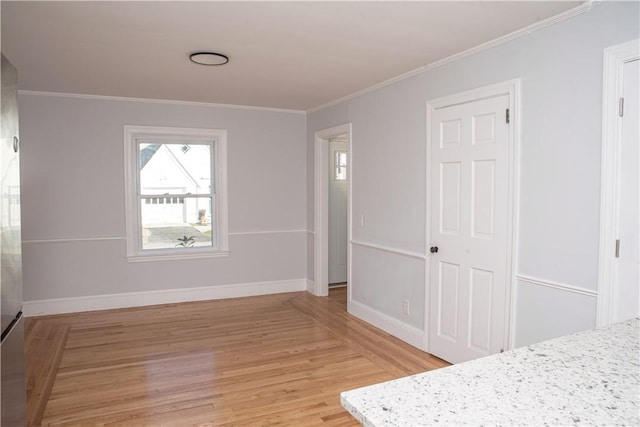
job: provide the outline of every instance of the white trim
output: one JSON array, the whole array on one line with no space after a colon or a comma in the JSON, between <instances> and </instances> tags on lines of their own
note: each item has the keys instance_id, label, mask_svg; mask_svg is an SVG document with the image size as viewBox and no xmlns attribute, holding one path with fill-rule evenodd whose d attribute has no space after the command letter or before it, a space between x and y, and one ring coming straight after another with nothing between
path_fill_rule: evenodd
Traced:
<instances>
[{"instance_id":1,"label":"white trim","mask_svg":"<svg viewBox=\"0 0 640 427\"><path fill-rule=\"evenodd\" d=\"M239 236L252 235L275 234L298 233L307 233L310 231L303 229L296 229L294 230L277 230L257 231L235 232L229 233L229 236Z\"/></svg>"},{"instance_id":2,"label":"white trim","mask_svg":"<svg viewBox=\"0 0 640 427\"><path fill-rule=\"evenodd\" d=\"M519 84L519 79L515 79L484 86L466 91L429 100L427 104L432 110L449 107L504 95L513 96L515 89ZM510 120L515 121L515 117L510 117ZM512 116L516 112L511 112Z\"/></svg>"},{"instance_id":3,"label":"white trim","mask_svg":"<svg viewBox=\"0 0 640 427\"><path fill-rule=\"evenodd\" d=\"M397 319L380 312L352 299L349 303L349 308L348 313L402 340L419 349L422 349L422 344L426 334L421 330L411 325L402 322Z\"/></svg>"},{"instance_id":4,"label":"white trim","mask_svg":"<svg viewBox=\"0 0 640 427\"><path fill-rule=\"evenodd\" d=\"M512 349L516 341L516 312L517 288L515 285L515 279L517 263L519 259L519 255L520 205L520 158L522 110L521 101L521 83L519 78L514 81L514 90L510 97L511 118L513 125L510 131L510 136L513 141L511 157L512 166L509 177L510 183L509 191L511 196L509 199L509 210L511 214L508 219L509 223L508 227L512 233L508 242L509 247L508 252L511 256L511 261L507 267L507 274L511 283L507 290L506 298L508 317L508 321L505 322L505 350Z\"/></svg>"},{"instance_id":5,"label":"white trim","mask_svg":"<svg viewBox=\"0 0 640 427\"><path fill-rule=\"evenodd\" d=\"M138 255L126 256L126 260L133 263L144 262L169 261L178 261L190 259L198 259L215 258L226 257L230 255L231 251L213 251L207 250L190 252L186 253L179 253L170 249L168 253L156 253L149 255L144 254Z\"/></svg>"},{"instance_id":6,"label":"white trim","mask_svg":"<svg viewBox=\"0 0 640 427\"><path fill-rule=\"evenodd\" d=\"M348 242L351 242L353 238L353 224L352 220L353 204L353 183L354 157L352 125L350 122L348 126L349 130L348 135L349 143L347 176L348 180L347 220L347 236ZM353 269L352 266L352 256L353 246L348 243L347 250L347 313L352 300L353 295L352 276ZM327 294L328 292L328 283L327 285Z\"/></svg>"},{"instance_id":7,"label":"white trim","mask_svg":"<svg viewBox=\"0 0 640 427\"><path fill-rule=\"evenodd\" d=\"M313 113L358 97L420 74L430 70L435 69L450 63L492 48L528 35L544 28L574 17L591 9L593 5L591 1L587 1L579 6L554 16L530 25L526 27L471 48L397 76L356 92L313 108L308 110L307 113Z\"/></svg>"},{"instance_id":8,"label":"white trim","mask_svg":"<svg viewBox=\"0 0 640 427\"><path fill-rule=\"evenodd\" d=\"M204 253L208 253L204 257L227 256L229 251L227 175L227 131L222 129L183 128L173 127L124 125L124 180L126 236L126 253L128 262L166 260L182 258L202 258ZM214 170L215 196L213 200L215 204L217 233L219 239L217 248L198 251L190 249L179 254L175 250L149 251L142 251L139 232L141 225L136 188L137 182L138 161L135 151L137 145L135 141L138 137L174 138L181 138L201 140L213 144L213 151L211 155L212 166Z\"/></svg>"},{"instance_id":9,"label":"white trim","mask_svg":"<svg viewBox=\"0 0 640 427\"><path fill-rule=\"evenodd\" d=\"M514 291L515 273L515 266L517 259L519 210L518 205L519 201L520 153L521 126L520 89L520 79L517 78L442 97L427 101L426 110L426 165L426 186L427 190L425 255L431 240L430 234L431 224L431 196L430 192L431 182L430 174L431 146L431 113L436 109L503 95L507 95L509 99L510 120L509 133L509 169L508 173L509 185L507 223L507 256L505 303L505 325L503 349L511 349L514 343L515 319L515 295ZM430 274L430 258L426 256L425 271L425 299L424 340L422 347L425 351L429 350L429 342L430 288L429 282Z\"/></svg>"},{"instance_id":10,"label":"white trim","mask_svg":"<svg viewBox=\"0 0 640 427\"><path fill-rule=\"evenodd\" d=\"M531 284L560 290L592 297L597 297L598 293L595 291L585 288L547 280L534 277L530 276L520 275L515 275L516 280Z\"/></svg>"},{"instance_id":11,"label":"white trim","mask_svg":"<svg viewBox=\"0 0 640 427\"><path fill-rule=\"evenodd\" d=\"M347 133L349 140L350 166L347 170L349 183L348 200L348 241L351 241L352 227L351 213L352 203L352 195L353 157L352 124L348 123L314 132L314 144L315 150L314 157L314 220L315 228L314 251L314 277L315 289L313 294L317 296L328 296L328 203L329 157L328 140L332 137ZM347 281L351 283L351 245L347 246Z\"/></svg>"},{"instance_id":12,"label":"white trim","mask_svg":"<svg viewBox=\"0 0 640 427\"><path fill-rule=\"evenodd\" d=\"M99 310L103 310L195 301L263 295L290 292L297 292L306 290L306 279L293 279L287 280L211 286L188 288L112 294L30 301L25 301L23 309L26 317Z\"/></svg>"},{"instance_id":13,"label":"white trim","mask_svg":"<svg viewBox=\"0 0 640 427\"><path fill-rule=\"evenodd\" d=\"M23 240L22 244L35 244L58 243L83 242L86 241L103 241L126 240L125 236L118 237L114 236L115 237L88 237L66 238L39 239ZM297 230L278 230L258 231L236 232L228 233L229 237L238 236L249 236L253 235L276 234L299 233L308 233L315 234L311 231L302 229Z\"/></svg>"},{"instance_id":14,"label":"white trim","mask_svg":"<svg viewBox=\"0 0 640 427\"><path fill-rule=\"evenodd\" d=\"M307 279L306 280L306 289L308 293L314 294L315 288L315 283L313 280Z\"/></svg>"},{"instance_id":15,"label":"white trim","mask_svg":"<svg viewBox=\"0 0 640 427\"><path fill-rule=\"evenodd\" d=\"M427 256L423 253L420 253L411 251L407 251L402 249L390 247L388 246L364 242L355 240L349 241L354 245L378 250L404 256L425 260Z\"/></svg>"},{"instance_id":16,"label":"white trim","mask_svg":"<svg viewBox=\"0 0 640 427\"><path fill-rule=\"evenodd\" d=\"M259 111L287 113L292 114L301 114L306 115L306 111L302 110L286 109L268 107L250 106L231 104L210 103L206 102L171 100L144 98L124 97L100 95L85 94L52 92L25 90L18 90L19 95L58 97L95 100L129 102L150 103L189 106L197 106L248 110Z\"/></svg>"},{"instance_id":17,"label":"white trim","mask_svg":"<svg viewBox=\"0 0 640 427\"><path fill-rule=\"evenodd\" d=\"M599 248L598 295L596 313L596 327L602 327L610 324L614 314L613 299L614 285L617 281L617 264L614 256L618 227L618 212L620 192L620 155L622 136L622 120L618 115L618 100L623 94L623 81L624 63L640 58L640 38L628 42L613 46L604 50L603 65L603 100L601 168L600 233Z\"/></svg>"},{"instance_id":18,"label":"white trim","mask_svg":"<svg viewBox=\"0 0 640 427\"><path fill-rule=\"evenodd\" d=\"M228 192L228 170L227 139L228 133L226 129L216 129L215 132L219 134L214 146L215 151L213 154L215 176L216 182L215 182L218 226L219 245L217 249L219 253L229 252L229 231Z\"/></svg>"}]
</instances>

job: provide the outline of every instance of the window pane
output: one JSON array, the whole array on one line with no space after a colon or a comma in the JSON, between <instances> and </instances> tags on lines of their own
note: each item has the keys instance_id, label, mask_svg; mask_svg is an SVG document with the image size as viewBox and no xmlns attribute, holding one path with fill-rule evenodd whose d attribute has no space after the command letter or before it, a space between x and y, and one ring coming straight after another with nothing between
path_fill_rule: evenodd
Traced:
<instances>
[{"instance_id":1,"label":"window pane","mask_svg":"<svg viewBox=\"0 0 640 427\"><path fill-rule=\"evenodd\" d=\"M147 204L146 200L150 198L143 198L140 202L142 230L142 249L169 249L193 247L217 247L217 237L213 236L211 224L212 218L212 199L208 197L178 199L170 198L161 198L165 204Z\"/></svg>"},{"instance_id":2,"label":"window pane","mask_svg":"<svg viewBox=\"0 0 640 427\"><path fill-rule=\"evenodd\" d=\"M335 169L334 180L347 180L347 152L341 151L335 151L335 157L334 161L335 165Z\"/></svg>"},{"instance_id":3,"label":"window pane","mask_svg":"<svg viewBox=\"0 0 640 427\"><path fill-rule=\"evenodd\" d=\"M140 189L140 194L211 194L212 183L211 178L211 144L160 143L145 143L139 143ZM168 203L166 200L159 203Z\"/></svg>"}]
</instances>

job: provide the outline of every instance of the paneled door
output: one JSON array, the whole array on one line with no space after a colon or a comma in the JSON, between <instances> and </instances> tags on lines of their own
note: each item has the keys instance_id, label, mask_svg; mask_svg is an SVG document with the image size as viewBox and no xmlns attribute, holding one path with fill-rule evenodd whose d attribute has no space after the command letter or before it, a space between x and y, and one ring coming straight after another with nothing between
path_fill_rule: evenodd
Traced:
<instances>
[{"instance_id":1,"label":"paneled door","mask_svg":"<svg viewBox=\"0 0 640 427\"><path fill-rule=\"evenodd\" d=\"M429 283L430 289L429 352L452 363L458 363L499 352L504 348L507 280L510 247L508 243L509 211L509 94L436 109L432 111L430 131L430 181L431 185L430 262Z\"/></svg>"}]
</instances>

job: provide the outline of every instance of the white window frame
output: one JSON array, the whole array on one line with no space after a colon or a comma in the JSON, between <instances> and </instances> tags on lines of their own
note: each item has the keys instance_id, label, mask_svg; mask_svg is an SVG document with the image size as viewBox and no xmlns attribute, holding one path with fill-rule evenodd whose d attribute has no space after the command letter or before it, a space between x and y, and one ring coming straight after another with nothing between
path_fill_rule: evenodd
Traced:
<instances>
[{"instance_id":1,"label":"white window frame","mask_svg":"<svg viewBox=\"0 0 640 427\"><path fill-rule=\"evenodd\" d=\"M228 256L229 252L228 221L227 168L227 131L223 129L207 129L124 125L125 205L127 260L131 262L177 260L196 258L206 258ZM217 231L218 241L218 247L177 248L142 250L140 238L141 219L138 203L138 156L136 143L138 139L149 139L164 140L169 143L202 142L213 143L213 183L215 196L212 201L215 206L216 218L212 226L212 233Z\"/></svg>"}]
</instances>

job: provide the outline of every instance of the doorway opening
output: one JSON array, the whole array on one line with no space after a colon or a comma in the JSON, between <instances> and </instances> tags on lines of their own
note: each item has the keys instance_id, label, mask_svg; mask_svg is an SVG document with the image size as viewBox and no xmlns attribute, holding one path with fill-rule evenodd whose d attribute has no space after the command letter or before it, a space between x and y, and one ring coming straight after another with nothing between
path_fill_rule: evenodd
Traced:
<instances>
[{"instance_id":1,"label":"doorway opening","mask_svg":"<svg viewBox=\"0 0 640 427\"><path fill-rule=\"evenodd\" d=\"M349 155L349 145L347 133L329 138L329 180L328 185L329 191L328 206L329 210L328 241L329 246L328 281L330 289L347 286L347 259L348 237L348 183Z\"/></svg>"},{"instance_id":2,"label":"doorway opening","mask_svg":"<svg viewBox=\"0 0 640 427\"><path fill-rule=\"evenodd\" d=\"M313 293L318 296L329 296L329 289L347 288L347 301L351 299L348 284L350 280L351 204L351 123L315 132L315 235L314 280Z\"/></svg>"}]
</instances>

